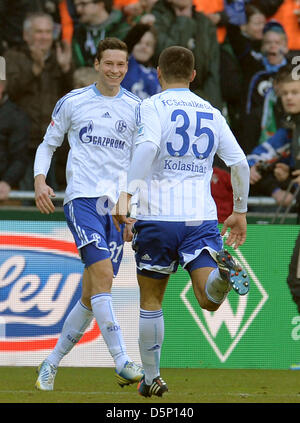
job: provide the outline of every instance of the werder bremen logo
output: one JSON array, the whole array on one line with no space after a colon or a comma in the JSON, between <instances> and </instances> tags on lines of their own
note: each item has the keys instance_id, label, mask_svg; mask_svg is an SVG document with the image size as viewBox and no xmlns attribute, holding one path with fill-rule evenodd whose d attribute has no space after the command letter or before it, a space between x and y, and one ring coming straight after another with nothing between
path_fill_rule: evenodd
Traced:
<instances>
[{"instance_id":1,"label":"werder bremen logo","mask_svg":"<svg viewBox=\"0 0 300 423\"><path fill-rule=\"evenodd\" d=\"M194 296L191 280L189 281L181 293L181 298L190 313L221 362L225 362L246 332L253 321L257 316L268 298L268 295L241 252L237 249L233 254L235 257L246 270L250 278L250 290L248 294L244 296L240 296L234 292L232 290L217 312L210 312L200 308Z\"/></svg>"}]
</instances>

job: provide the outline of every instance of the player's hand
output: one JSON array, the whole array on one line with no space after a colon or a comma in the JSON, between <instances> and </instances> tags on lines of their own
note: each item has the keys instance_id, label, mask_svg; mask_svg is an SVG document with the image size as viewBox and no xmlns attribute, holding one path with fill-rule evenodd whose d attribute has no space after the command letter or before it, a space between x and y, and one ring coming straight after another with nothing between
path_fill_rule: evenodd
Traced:
<instances>
[{"instance_id":1,"label":"player's hand","mask_svg":"<svg viewBox=\"0 0 300 423\"><path fill-rule=\"evenodd\" d=\"M131 242L133 238L133 234L132 229L134 222L131 223L127 224L126 223L125 228L123 234L123 238L124 242Z\"/></svg>"},{"instance_id":2,"label":"player's hand","mask_svg":"<svg viewBox=\"0 0 300 423\"><path fill-rule=\"evenodd\" d=\"M250 184L252 185L259 181L261 178L261 174L257 171L256 166L256 164L254 164L254 165L250 167Z\"/></svg>"},{"instance_id":3,"label":"player's hand","mask_svg":"<svg viewBox=\"0 0 300 423\"><path fill-rule=\"evenodd\" d=\"M120 232L120 224L133 224L136 220L129 217L127 217L129 210L131 195L127 193L123 192L121 192L118 200L111 213L112 215L113 222L118 232Z\"/></svg>"},{"instance_id":4,"label":"player's hand","mask_svg":"<svg viewBox=\"0 0 300 423\"><path fill-rule=\"evenodd\" d=\"M233 212L224 222L221 233L222 236L224 236L229 227L230 231L226 241L226 245L231 246L235 249L244 244L246 238L247 226L246 213L241 213Z\"/></svg>"},{"instance_id":5,"label":"player's hand","mask_svg":"<svg viewBox=\"0 0 300 423\"><path fill-rule=\"evenodd\" d=\"M129 238L130 238L129 232L127 235L127 226L130 225L132 226L136 220L131 217L128 217L124 215L120 214L112 214L112 218L116 229L117 229L118 232L121 232L121 227L119 226L123 224L121 223L125 223L126 226L125 227L123 237L124 241L131 241L132 237L131 239L126 239ZM114 212L113 210L112 213Z\"/></svg>"},{"instance_id":6,"label":"player's hand","mask_svg":"<svg viewBox=\"0 0 300 423\"><path fill-rule=\"evenodd\" d=\"M56 196L52 188L46 184L45 180L44 175L38 175L35 179L35 199L36 205L40 212L44 214L49 214L54 212L55 211L55 207L50 197L54 197Z\"/></svg>"}]
</instances>

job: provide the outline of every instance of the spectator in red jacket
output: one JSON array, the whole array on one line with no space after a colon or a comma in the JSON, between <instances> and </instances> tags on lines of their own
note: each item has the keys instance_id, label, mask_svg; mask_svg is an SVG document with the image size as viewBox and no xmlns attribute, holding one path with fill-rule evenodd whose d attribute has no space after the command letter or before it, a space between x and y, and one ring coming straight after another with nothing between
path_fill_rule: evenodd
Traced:
<instances>
[{"instance_id":1,"label":"spectator in red jacket","mask_svg":"<svg viewBox=\"0 0 300 423\"><path fill-rule=\"evenodd\" d=\"M223 223L227 217L231 214L233 206L233 193L232 189L230 173L228 171L217 166L213 166L213 173L211 181L211 192L214 199L217 207L217 211L218 219L219 223Z\"/></svg>"}]
</instances>

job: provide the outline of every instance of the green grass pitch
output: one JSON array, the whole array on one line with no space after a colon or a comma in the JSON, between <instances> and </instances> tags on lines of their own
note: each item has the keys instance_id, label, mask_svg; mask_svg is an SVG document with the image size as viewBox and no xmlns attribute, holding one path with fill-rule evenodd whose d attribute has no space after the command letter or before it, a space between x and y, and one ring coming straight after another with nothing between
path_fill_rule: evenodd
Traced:
<instances>
[{"instance_id":1,"label":"green grass pitch","mask_svg":"<svg viewBox=\"0 0 300 423\"><path fill-rule=\"evenodd\" d=\"M32 367L0 367L0 403L136 403L154 403L158 404L169 403L300 403L300 371L282 370L210 369L172 368L162 369L161 375L168 383L169 391L161 398L154 397L146 398L139 396L135 385L122 388L117 385L113 368L82 368L60 367L56 377L54 391L48 392L37 391L34 387L36 376L36 369Z\"/></svg>"}]
</instances>

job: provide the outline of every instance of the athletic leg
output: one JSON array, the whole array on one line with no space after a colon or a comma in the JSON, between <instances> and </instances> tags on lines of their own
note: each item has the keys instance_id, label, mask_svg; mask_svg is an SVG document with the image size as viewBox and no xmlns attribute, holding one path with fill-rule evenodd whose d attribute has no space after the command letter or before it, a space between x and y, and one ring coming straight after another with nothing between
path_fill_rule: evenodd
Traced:
<instances>
[{"instance_id":1,"label":"athletic leg","mask_svg":"<svg viewBox=\"0 0 300 423\"><path fill-rule=\"evenodd\" d=\"M219 276L218 269L211 267L202 267L194 270L190 273L194 292L196 298L201 308L205 309L209 311L216 311L220 306L225 299L230 289L230 285Z\"/></svg>"},{"instance_id":2,"label":"athletic leg","mask_svg":"<svg viewBox=\"0 0 300 423\"><path fill-rule=\"evenodd\" d=\"M229 253L225 250L220 251L216 254L217 262L212 258L207 250L205 248L196 259L187 266L187 269L190 273L193 287L195 295L201 308L211 311L216 311L225 300L229 291L233 288L238 294L243 295L248 292L249 286L249 281L246 272L239 266L235 262Z\"/></svg>"},{"instance_id":3,"label":"athletic leg","mask_svg":"<svg viewBox=\"0 0 300 423\"><path fill-rule=\"evenodd\" d=\"M140 306L139 329L139 346L142 363L145 375L139 383L138 388L140 395L148 397L152 395L160 396L168 390L167 386L160 376L160 358L164 335L164 320L162 308L162 303L169 276L167 276L162 279L155 279L144 275L138 274L138 281L140 289Z\"/></svg>"},{"instance_id":4,"label":"athletic leg","mask_svg":"<svg viewBox=\"0 0 300 423\"><path fill-rule=\"evenodd\" d=\"M94 317L93 313L91 309L90 300L88 296L89 288L88 273L86 268L83 275L82 290L82 298L75 305L65 320L61 333L54 349L41 364L38 369L38 378L36 382L35 387L40 390L53 390L55 378L59 364L63 357L71 351L73 347L77 344L84 334L85 331L92 321Z\"/></svg>"},{"instance_id":5,"label":"athletic leg","mask_svg":"<svg viewBox=\"0 0 300 423\"><path fill-rule=\"evenodd\" d=\"M90 266L87 271L89 278L89 287L92 310L102 334L104 340L115 363L117 371L121 371L125 363L130 360L127 354L121 330L113 309L111 293L111 289L113 277L113 271L111 261L109 258L95 263Z\"/></svg>"}]
</instances>

